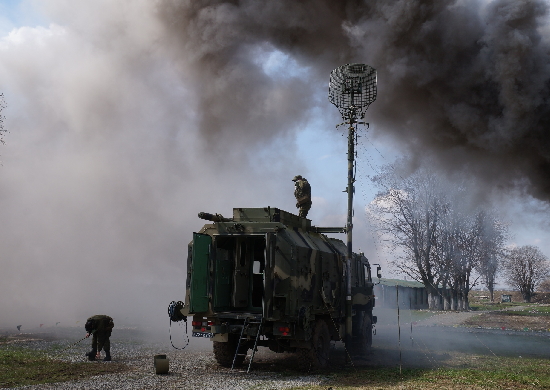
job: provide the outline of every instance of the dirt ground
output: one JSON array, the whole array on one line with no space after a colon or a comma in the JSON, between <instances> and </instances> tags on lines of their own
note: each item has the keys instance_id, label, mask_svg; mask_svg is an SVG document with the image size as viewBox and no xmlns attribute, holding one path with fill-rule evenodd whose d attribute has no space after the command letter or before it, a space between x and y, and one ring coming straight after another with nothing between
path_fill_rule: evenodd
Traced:
<instances>
[{"instance_id":1,"label":"dirt ground","mask_svg":"<svg viewBox=\"0 0 550 390\"><path fill-rule=\"evenodd\" d=\"M521 311L527 308L537 308L550 307L550 293L536 293L532 300L533 305L527 304L523 305L523 297L519 292L513 291L495 291L495 303L489 312L480 312L472 315L457 324L472 327L482 327L488 329L494 329L543 332L550 332L550 315L531 316L521 315L514 315L509 312ZM470 295L470 304L489 303L485 297L489 294L483 291L473 291ZM513 303L520 306L507 306L499 302L499 300L502 294L511 295Z\"/></svg>"},{"instance_id":2,"label":"dirt ground","mask_svg":"<svg viewBox=\"0 0 550 390\"><path fill-rule=\"evenodd\" d=\"M504 314L497 312L489 312L470 317L461 324L467 326L477 326L489 329L496 329L522 331L550 332L550 316L524 316Z\"/></svg>"}]
</instances>

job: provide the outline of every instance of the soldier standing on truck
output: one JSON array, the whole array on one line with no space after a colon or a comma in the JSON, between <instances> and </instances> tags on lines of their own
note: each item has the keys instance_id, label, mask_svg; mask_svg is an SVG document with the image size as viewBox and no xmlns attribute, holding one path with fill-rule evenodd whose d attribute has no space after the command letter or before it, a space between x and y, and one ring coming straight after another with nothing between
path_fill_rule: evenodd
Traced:
<instances>
[{"instance_id":1,"label":"soldier standing on truck","mask_svg":"<svg viewBox=\"0 0 550 390\"><path fill-rule=\"evenodd\" d=\"M106 315L96 315L89 318L88 319L85 325L85 329L87 333L86 338L93 334L92 345L92 350L86 354L88 360L92 361L99 357L99 353L104 348L106 357L105 355L104 361L111 361L110 348L110 343L109 339L114 326L113 319Z\"/></svg>"},{"instance_id":2,"label":"soldier standing on truck","mask_svg":"<svg viewBox=\"0 0 550 390\"><path fill-rule=\"evenodd\" d=\"M295 182L295 189L294 194L297 201L296 206L299 210L299 216L304 218L307 216L308 212L311 207L312 203L311 198L311 187L307 180L300 175L297 175L291 180Z\"/></svg>"}]
</instances>

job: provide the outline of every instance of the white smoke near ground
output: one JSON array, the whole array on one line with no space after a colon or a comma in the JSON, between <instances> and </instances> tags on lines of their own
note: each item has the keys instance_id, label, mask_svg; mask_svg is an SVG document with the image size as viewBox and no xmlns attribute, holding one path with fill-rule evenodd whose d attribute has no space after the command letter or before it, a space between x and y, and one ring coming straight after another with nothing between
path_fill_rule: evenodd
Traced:
<instances>
[{"instance_id":1,"label":"white smoke near ground","mask_svg":"<svg viewBox=\"0 0 550 390\"><path fill-rule=\"evenodd\" d=\"M292 178L296 164L282 167L281 154L267 150L263 159L250 164L257 154L246 140L208 140L200 135L192 75L172 60L162 26L157 19L153 5L148 2L84 2L75 7L69 1L39 3L52 23L45 27L22 27L13 30L0 41L0 84L9 107L4 111L9 137L8 144L2 151L3 166L0 172L0 239L2 251L0 282L2 325L13 327L21 323L27 328L45 324L74 325L95 313L108 313L120 324L168 324L166 309L171 299L184 299L185 290L187 243L203 223L196 216L199 210L231 214L232 207L255 207L286 204L287 209L293 209ZM293 110L272 85L264 90L271 105L265 111L288 117L287 110ZM278 140L285 156L292 156L293 140L289 137ZM261 130L262 114L258 111L255 125ZM281 192L280 182L288 187Z\"/></svg>"},{"instance_id":2,"label":"white smoke near ground","mask_svg":"<svg viewBox=\"0 0 550 390\"><path fill-rule=\"evenodd\" d=\"M5 112L9 143L1 150L3 166L0 170L0 243L2 250L0 290L3 325L75 322L100 311L127 322L167 323L166 306L171 299L184 299L186 247L192 231L200 228L197 211L231 214L231 208L273 206L294 212L291 177L299 173L309 178L308 166L295 139L311 123L332 127L341 120L326 99L328 75L335 67L352 62L368 63L379 70L379 96L368 112L371 138L391 138L399 148L416 157L431 154L449 171L466 168L485 185L482 190L518 188L543 200L548 200L548 136L545 130L549 78L547 8L545 2L500 0L487 4L474 1L389 1L370 3L359 1L174 1L80 1L55 0L28 3L49 22L42 26L18 27L0 39L0 89L9 105ZM323 210L311 209L315 225L342 225L342 213L331 198ZM316 173L313 177L345 187L344 181ZM331 136L328 129L320 129L319 137Z\"/></svg>"}]
</instances>

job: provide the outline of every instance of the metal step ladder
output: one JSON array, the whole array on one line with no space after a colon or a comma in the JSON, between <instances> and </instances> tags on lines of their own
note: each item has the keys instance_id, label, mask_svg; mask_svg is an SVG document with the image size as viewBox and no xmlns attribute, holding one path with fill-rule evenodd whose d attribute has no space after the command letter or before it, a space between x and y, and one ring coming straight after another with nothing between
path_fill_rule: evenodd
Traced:
<instances>
[{"instance_id":1,"label":"metal step ladder","mask_svg":"<svg viewBox=\"0 0 550 390\"><path fill-rule=\"evenodd\" d=\"M232 365L231 370L233 370L238 356L242 356L249 357L249 362L248 367L246 372L249 373L255 354L257 350L257 346L260 335L263 322L263 318L260 316L259 318L255 317L246 317L244 321L243 325L235 353ZM257 330L254 344L252 348L252 354L250 355L239 353L241 343L246 343L248 339L248 331L250 327L251 328L257 327Z\"/></svg>"}]
</instances>

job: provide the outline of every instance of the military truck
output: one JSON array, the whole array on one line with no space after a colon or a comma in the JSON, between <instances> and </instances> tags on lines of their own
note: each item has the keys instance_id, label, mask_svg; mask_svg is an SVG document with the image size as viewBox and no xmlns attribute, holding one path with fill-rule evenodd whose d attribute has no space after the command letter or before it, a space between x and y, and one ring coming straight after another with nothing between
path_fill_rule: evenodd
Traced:
<instances>
[{"instance_id":1,"label":"military truck","mask_svg":"<svg viewBox=\"0 0 550 390\"><path fill-rule=\"evenodd\" d=\"M221 366L232 367L242 365L249 349L248 370L258 346L264 346L276 352L294 352L301 355L299 362L313 368L322 368L330 363L330 340L342 340L345 334L346 264L347 246L341 240L327 237L324 233L343 232L344 228L323 228L312 226L310 220L276 208L234 208L232 218L225 218L218 214L199 213L199 217L213 222L203 226L188 246L187 274L185 302L168 312L174 322L191 316L192 336L207 338L213 341L214 357ZM353 351L348 352L362 354L368 351L372 343L372 330L377 318L371 314L375 304L370 263L363 254L354 254L351 262Z\"/></svg>"}]
</instances>

